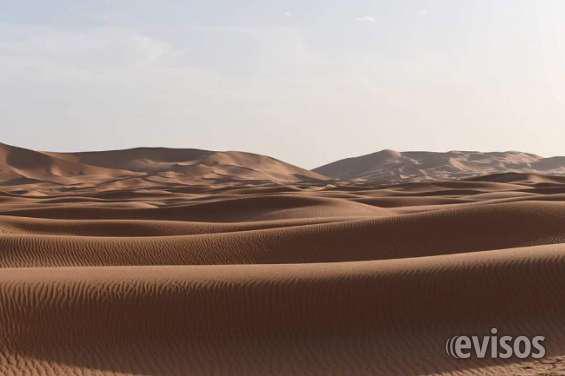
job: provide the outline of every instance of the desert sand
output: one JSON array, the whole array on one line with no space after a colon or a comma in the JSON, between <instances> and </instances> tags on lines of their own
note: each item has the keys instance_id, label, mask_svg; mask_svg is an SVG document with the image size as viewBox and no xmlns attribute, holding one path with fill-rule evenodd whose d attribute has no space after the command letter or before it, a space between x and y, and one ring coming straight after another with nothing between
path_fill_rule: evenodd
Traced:
<instances>
[{"instance_id":1,"label":"desert sand","mask_svg":"<svg viewBox=\"0 0 565 376\"><path fill-rule=\"evenodd\" d=\"M339 181L267 157L238 152L213 152L198 150L145 149L92 153L47 153L1 145L0 154L0 375L481 375L558 375L565 366L565 178L531 173L494 174L458 181L437 181L388 185ZM445 341L451 336L471 333L486 334L492 326L509 334L546 335L548 355L543 361L457 360L445 355Z\"/></svg>"},{"instance_id":2,"label":"desert sand","mask_svg":"<svg viewBox=\"0 0 565 376\"><path fill-rule=\"evenodd\" d=\"M460 179L486 175L512 172L525 173L534 173L546 175L565 175L565 157L553 157L545 158L534 154L515 151L495 152L460 151L438 152L418 151L400 152L392 150L384 150L370 154L348 158L333 162L317 168L313 171L333 178L355 180L363 182L382 183L397 183L409 181L426 181Z\"/></svg>"}]
</instances>

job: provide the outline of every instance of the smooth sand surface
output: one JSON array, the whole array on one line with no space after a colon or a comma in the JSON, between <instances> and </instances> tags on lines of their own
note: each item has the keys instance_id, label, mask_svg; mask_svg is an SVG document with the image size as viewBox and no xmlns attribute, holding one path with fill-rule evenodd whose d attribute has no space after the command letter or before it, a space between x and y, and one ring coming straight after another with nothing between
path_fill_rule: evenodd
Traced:
<instances>
[{"instance_id":1,"label":"smooth sand surface","mask_svg":"<svg viewBox=\"0 0 565 376\"><path fill-rule=\"evenodd\" d=\"M97 154L27 156L38 163L9 163L3 172L12 178L0 188L0 375L428 375L556 375L565 370L565 185L560 179L538 175L498 175L465 181L403 184L383 187L365 184L326 184L325 180L292 183L287 171L275 170L276 181L233 182L187 185L169 175L168 180L136 180L135 169L167 169L167 160L141 162L137 153L115 165ZM445 354L445 341L451 336L465 334L486 335L492 326L507 334L546 335L548 358L540 361L454 360ZM230 165L244 156L193 153L195 158L227 158ZM84 169L84 162L96 166L82 177L72 169Z\"/></svg>"}]
</instances>

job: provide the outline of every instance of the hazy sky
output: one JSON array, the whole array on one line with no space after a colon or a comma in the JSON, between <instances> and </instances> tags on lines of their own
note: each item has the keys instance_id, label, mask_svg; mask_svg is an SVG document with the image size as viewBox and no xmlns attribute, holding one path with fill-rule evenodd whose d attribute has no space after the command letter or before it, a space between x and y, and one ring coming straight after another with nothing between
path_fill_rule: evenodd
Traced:
<instances>
[{"instance_id":1,"label":"hazy sky","mask_svg":"<svg viewBox=\"0 0 565 376\"><path fill-rule=\"evenodd\" d=\"M565 0L236 0L52 0L0 0L0 141L25 147L63 151L119 148L138 146L194 147L221 150L241 150L267 154L308 168L342 158L389 148L399 150L523 150L548 156L565 154Z\"/></svg>"}]
</instances>

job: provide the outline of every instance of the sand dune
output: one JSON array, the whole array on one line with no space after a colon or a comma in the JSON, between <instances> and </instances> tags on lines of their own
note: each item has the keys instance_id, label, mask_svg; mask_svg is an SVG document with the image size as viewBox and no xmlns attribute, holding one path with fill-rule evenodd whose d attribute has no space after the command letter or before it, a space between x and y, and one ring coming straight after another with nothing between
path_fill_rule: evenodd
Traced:
<instances>
[{"instance_id":1,"label":"sand dune","mask_svg":"<svg viewBox=\"0 0 565 376\"><path fill-rule=\"evenodd\" d=\"M532 154L512 151L483 153L471 151L451 151L446 153L430 152L399 152L391 150L382 150L382 151L362 156L343 159L314 169L314 171L327 176L340 179L352 179L389 184L404 181L442 180L505 173L510 171L518 173L533 173L559 175L565 175L565 157L559 157L545 158Z\"/></svg>"},{"instance_id":2,"label":"sand dune","mask_svg":"<svg viewBox=\"0 0 565 376\"><path fill-rule=\"evenodd\" d=\"M539 202L503 204L435 211L371 219L344 219L330 223L314 223L291 221L272 223L266 222L250 224L235 223L230 226L223 224L203 224L168 222L152 226L153 236L115 237L120 230L135 234L149 226L147 221L133 223L105 221L100 223L71 224L59 222L48 226L59 231L65 228L82 233L99 233L105 227L113 226L106 237L94 236L61 236L9 233L5 229L0 237L0 247L6 250L0 257L0 267L121 265L260 264L305 263L369 260L396 259L558 243L565 242L565 206L561 203ZM37 222L25 225L29 228L39 227Z\"/></svg>"},{"instance_id":3,"label":"sand dune","mask_svg":"<svg viewBox=\"0 0 565 376\"><path fill-rule=\"evenodd\" d=\"M223 222L227 221L262 220L319 217L348 216L375 216L390 215L391 213L385 209L359 203L327 198L321 198L287 195L263 197L247 197L176 206L158 207L148 204L129 202L121 207L114 204L106 206L102 204L94 205L74 205L68 202L62 205L46 205L42 207L23 209L12 209L0 213L4 215L11 215L31 217L74 219L102 218L107 219L115 218L124 219L149 218L171 220L213 221Z\"/></svg>"},{"instance_id":4,"label":"sand dune","mask_svg":"<svg viewBox=\"0 0 565 376\"><path fill-rule=\"evenodd\" d=\"M154 149L84 153L57 153L37 152L1 145L0 156L0 375L484 375L553 375L565 371L565 294L565 178L530 172L484 175L465 180L416 182L382 186L367 182L334 182L270 158L243 153L194 150ZM486 335L492 326L511 335L546 335L548 358L541 360L458 360L445 355L445 341L452 336L464 334ZM503 163L538 163L533 155L495 154ZM386 165L406 156L389 151L375 157Z\"/></svg>"},{"instance_id":5,"label":"sand dune","mask_svg":"<svg viewBox=\"0 0 565 376\"><path fill-rule=\"evenodd\" d=\"M430 372L458 373L489 365L491 374L511 374L520 370L520 364L502 365L451 360L443 354L443 340L454 333L481 331L492 326L503 328L510 333L562 333L563 299L560 288L565 281L563 246L546 246L539 249L530 248L403 260L301 265L107 268L8 269L1 275L0 314L4 336L0 344L2 351L0 370L3 374L16 374L21 370L55 374L96 370L140 374L371 374L415 375ZM553 341L552 349L556 355L563 351L563 342Z\"/></svg>"},{"instance_id":6,"label":"sand dune","mask_svg":"<svg viewBox=\"0 0 565 376\"><path fill-rule=\"evenodd\" d=\"M0 184L7 186L18 186L16 193L37 196L49 195L89 188L94 191L146 189L157 189L162 186L170 187L200 184L203 189L210 189L214 184L225 185L246 183L257 185L264 183L278 183L278 184L327 181L327 177L269 157L250 153L231 151L223 152L193 149L141 148L133 149L95 152L61 153L33 151L0 143Z\"/></svg>"},{"instance_id":7,"label":"sand dune","mask_svg":"<svg viewBox=\"0 0 565 376\"><path fill-rule=\"evenodd\" d=\"M70 184L85 181L88 177L100 179L108 178L119 175L126 176L133 175L128 171L112 169L81 164L61 158L55 157L49 154L11 146L0 143L0 180L7 184L15 184L20 185L28 183L43 182L47 182L59 184Z\"/></svg>"}]
</instances>

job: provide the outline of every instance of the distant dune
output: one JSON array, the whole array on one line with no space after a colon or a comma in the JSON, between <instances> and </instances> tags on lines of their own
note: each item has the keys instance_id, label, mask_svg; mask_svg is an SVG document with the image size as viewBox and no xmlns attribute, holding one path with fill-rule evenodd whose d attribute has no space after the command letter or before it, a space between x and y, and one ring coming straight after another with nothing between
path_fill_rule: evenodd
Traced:
<instances>
[{"instance_id":1,"label":"distant dune","mask_svg":"<svg viewBox=\"0 0 565 376\"><path fill-rule=\"evenodd\" d=\"M49 187L64 186L68 189L91 187L107 190L122 188L129 189L151 188L161 185L189 185L201 184L207 186L217 183L222 185L229 184L291 183L329 180L321 175L266 156L235 151L221 152L192 149L141 148L135 149L97 152L67 153L41 152L0 144L0 184L24 186L28 183L44 183L34 188L36 194Z\"/></svg>"},{"instance_id":2,"label":"distant dune","mask_svg":"<svg viewBox=\"0 0 565 376\"><path fill-rule=\"evenodd\" d=\"M514 151L485 153L470 151L451 151L446 153L426 152L400 152L389 150L385 150L378 152L358 157L343 159L312 170L319 173L336 179L353 180L384 183L395 183L405 181L417 181L459 179L475 176L509 172L530 173L536 173L550 175L565 175L565 157L542 158L536 155Z\"/></svg>"},{"instance_id":3,"label":"distant dune","mask_svg":"<svg viewBox=\"0 0 565 376\"><path fill-rule=\"evenodd\" d=\"M327 168L325 172L350 171L340 178L368 177L350 181L333 180L268 157L239 152L149 148L89 153L40 152L0 145L0 375L384 375L560 375L565 371L565 177L539 173L542 165L558 172L560 161L519 153L401 153L386 151ZM494 326L507 335L547 336L547 357L541 360L455 359L445 354L445 340L456 335L487 335ZM398 176L424 181L381 185L381 181L397 181ZM538 166L535 171L515 172L513 167L524 165ZM464 168L472 176L457 180L428 180L457 177Z\"/></svg>"}]
</instances>

